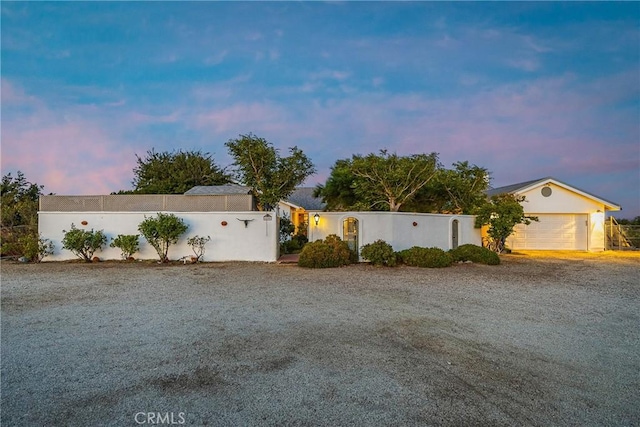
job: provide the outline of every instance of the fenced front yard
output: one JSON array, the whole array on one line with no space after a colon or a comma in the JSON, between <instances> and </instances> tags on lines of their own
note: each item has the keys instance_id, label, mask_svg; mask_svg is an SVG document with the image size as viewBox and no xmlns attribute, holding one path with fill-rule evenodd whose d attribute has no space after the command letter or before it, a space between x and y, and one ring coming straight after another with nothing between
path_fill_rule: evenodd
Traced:
<instances>
[{"instance_id":1,"label":"fenced front yard","mask_svg":"<svg viewBox=\"0 0 640 427\"><path fill-rule=\"evenodd\" d=\"M132 425L169 420L192 425L632 425L640 418L637 391L640 387L640 288L637 255L563 253L554 257L539 253L504 256L501 266L465 264L443 269L351 267L310 271L298 267L258 263L221 263L165 266L148 263L85 263L2 264L2 425Z\"/></svg>"}]
</instances>

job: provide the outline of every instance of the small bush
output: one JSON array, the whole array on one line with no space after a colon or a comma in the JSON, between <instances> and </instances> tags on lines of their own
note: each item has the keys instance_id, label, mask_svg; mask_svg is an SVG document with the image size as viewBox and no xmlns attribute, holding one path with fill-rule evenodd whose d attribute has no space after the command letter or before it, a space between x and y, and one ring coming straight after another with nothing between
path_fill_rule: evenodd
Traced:
<instances>
[{"instance_id":1,"label":"small bush","mask_svg":"<svg viewBox=\"0 0 640 427\"><path fill-rule=\"evenodd\" d=\"M289 239L291 240L286 240L281 243L281 253L286 254L299 253L308 241L307 237L301 234L296 234Z\"/></svg>"},{"instance_id":2,"label":"small bush","mask_svg":"<svg viewBox=\"0 0 640 427\"><path fill-rule=\"evenodd\" d=\"M414 246L414 247L399 252L398 254L403 263L410 266L433 268L449 267L453 262L452 256L438 247L426 248Z\"/></svg>"},{"instance_id":3,"label":"small bush","mask_svg":"<svg viewBox=\"0 0 640 427\"><path fill-rule=\"evenodd\" d=\"M116 238L114 238L110 244L110 247L117 248L121 248L121 258L124 260L131 258L133 254L139 250L139 240L138 242L139 235L124 235L118 234Z\"/></svg>"},{"instance_id":4,"label":"small bush","mask_svg":"<svg viewBox=\"0 0 640 427\"><path fill-rule=\"evenodd\" d=\"M187 244L192 248L192 250L196 256L196 262L201 261L205 253L205 248L206 244L211 240L210 236L205 237L201 237L197 235L187 240Z\"/></svg>"},{"instance_id":5,"label":"small bush","mask_svg":"<svg viewBox=\"0 0 640 427\"><path fill-rule=\"evenodd\" d=\"M330 235L323 241L316 241L305 245L299 257L298 265L302 267L313 268L325 268L338 267L351 264L356 256L349 248L346 242L342 241L338 236Z\"/></svg>"},{"instance_id":6,"label":"small bush","mask_svg":"<svg viewBox=\"0 0 640 427\"><path fill-rule=\"evenodd\" d=\"M361 248L361 253L362 257L370 261L374 266L386 266L393 267L397 265L397 257L391 245L382 240L378 240L373 243L365 245Z\"/></svg>"},{"instance_id":7,"label":"small bush","mask_svg":"<svg viewBox=\"0 0 640 427\"><path fill-rule=\"evenodd\" d=\"M70 231L62 230L65 234L62 241L63 245L63 249L69 250L81 259L83 259L87 262L92 262L93 253L97 250L101 250L108 240L102 230L96 231L92 230L88 231L77 229L72 222Z\"/></svg>"},{"instance_id":8,"label":"small bush","mask_svg":"<svg viewBox=\"0 0 640 427\"><path fill-rule=\"evenodd\" d=\"M19 239L19 241L23 248L23 256L32 262L40 262L45 256L54 254L55 245L48 239L46 239L33 234L27 234Z\"/></svg>"},{"instance_id":9,"label":"small bush","mask_svg":"<svg viewBox=\"0 0 640 427\"><path fill-rule=\"evenodd\" d=\"M475 263L480 263L490 265L496 265L500 264L500 259L497 253L487 248L478 246L471 244L460 245L458 248L449 251L454 261L454 262L461 261L471 261Z\"/></svg>"}]
</instances>

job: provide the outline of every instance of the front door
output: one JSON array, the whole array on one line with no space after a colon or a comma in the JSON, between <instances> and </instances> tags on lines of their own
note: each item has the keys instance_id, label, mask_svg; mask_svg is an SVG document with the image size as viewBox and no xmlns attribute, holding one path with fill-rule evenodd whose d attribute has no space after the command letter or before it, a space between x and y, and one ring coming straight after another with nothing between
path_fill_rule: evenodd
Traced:
<instances>
[{"instance_id":1,"label":"front door","mask_svg":"<svg viewBox=\"0 0 640 427\"><path fill-rule=\"evenodd\" d=\"M358 220L352 217L348 217L343 222L343 240L346 241L348 245L351 250L358 254L358 236L359 232L358 227Z\"/></svg>"}]
</instances>

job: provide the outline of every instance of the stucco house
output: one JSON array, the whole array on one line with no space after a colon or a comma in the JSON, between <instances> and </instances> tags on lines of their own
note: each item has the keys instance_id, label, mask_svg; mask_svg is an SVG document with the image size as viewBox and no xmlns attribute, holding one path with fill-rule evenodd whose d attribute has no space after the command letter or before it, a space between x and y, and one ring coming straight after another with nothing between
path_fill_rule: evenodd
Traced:
<instances>
[{"instance_id":1,"label":"stucco house","mask_svg":"<svg viewBox=\"0 0 640 427\"><path fill-rule=\"evenodd\" d=\"M523 204L525 214L538 217L539 221L526 225L517 225L514 232L507 240L507 247L514 250L570 250L603 251L605 247L605 212L610 211L617 211L621 209L619 205L594 194L570 185L552 177L547 177L492 189L487 192L488 196L504 193L516 194L527 198Z\"/></svg>"},{"instance_id":2,"label":"stucco house","mask_svg":"<svg viewBox=\"0 0 640 427\"><path fill-rule=\"evenodd\" d=\"M40 196L39 229L42 236L51 240L58 250L45 260L64 260L76 258L72 253L61 249L64 232L72 223L79 228L103 230L110 239L120 234L138 234L137 226L144 218L159 212L175 213L190 226L186 236L170 249L170 259L176 259L191 255L191 250L186 243L187 238L195 235L212 237L204 257L204 261L276 261L279 256L279 218L285 215L313 241L335 233L356 250L381 238L399 251L413 246L434 247L449 250L465 243L482 245L482 231L474 227L475 216L467 215L391 212L327 212L321 200L313 196L313 188L299 188L286 200L281 201L275 212L258 212L249 188L234 184L194 187L182 195L154 195ZM526 214L539 217L539 222L517 226L514 233L506 242L512 250L541 249L600 251L605 249L605 212L620 210L620 205L550 177L488 190L488 194L513 193L527 197L523 205ZM141 239L141 248L137 258L156 258L154 250ZM107 247L97 255L104 259L119 259L119 249Z\"/></svg>"}]
</instances>

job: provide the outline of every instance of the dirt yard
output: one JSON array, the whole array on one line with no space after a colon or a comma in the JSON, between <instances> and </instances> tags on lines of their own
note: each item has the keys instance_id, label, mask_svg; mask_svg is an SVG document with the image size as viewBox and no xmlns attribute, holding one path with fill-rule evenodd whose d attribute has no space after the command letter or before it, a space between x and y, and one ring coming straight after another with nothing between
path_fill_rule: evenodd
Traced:
<instances>
[{"instance_id":1,"label":"dirt yard","mask_svg":"<svg viewBox=\"0 0 640 427\"><path fill-rule=\"evenodd\" d=\"M501 266L464 264L445 269L379 268L362 265L326 270L306 270L293 265L234 263L164 266L151 263L45 263L37 265L1 263L2 426L176 425L247 426L392 426L526 425L535 426L640 425L640 254L525 253L504 256Z\"/></svg>"}]
</instances>

